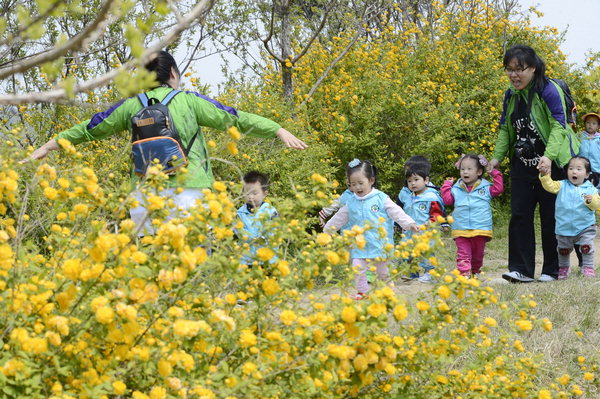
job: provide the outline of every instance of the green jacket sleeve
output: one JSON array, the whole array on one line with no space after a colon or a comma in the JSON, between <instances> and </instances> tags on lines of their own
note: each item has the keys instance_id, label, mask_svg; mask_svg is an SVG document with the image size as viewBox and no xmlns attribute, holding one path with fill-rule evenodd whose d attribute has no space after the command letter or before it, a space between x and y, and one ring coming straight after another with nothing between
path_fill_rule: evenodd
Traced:
<instances>
[{"instance_id":1,"label":"green jacket sleeve","mask_svg":"<svg viewBox=\"0 0 600 399\"><path fill-rule=\"evenodd\" d=\"M493 158L501 161L508 155L509 149L510 137L509 133L508 124L504 123L499 130L498 135L494 149Z\"/></svg>"},{"instance_id":2,"label":"green jacket sleeve","mask_svg":"<svg viewBox=\"0 0 600 399\"><path fill-rule=\"evenodd\" d=\"M68 140L75 145L84 142L103 139L122 131L129 130L131 126L131 117L141 106L135 98L131 98L118 102L105 111L95 114L92 118L84 121L58 134L58 139L63 138ZM135 104L137 104L137 109L133 109Z\"/></svg>"},{"instance_id":3,"label":"green jacket sleeve","mask_svg":"<svg viewBox=\"0 0 600 399\"><path fill-rule=\"evenodd\" d=\"M187 93L188 102L192 108L196 117L198 126L204 126L220 130L224 130L229 127L236 126L241 133L262 138L273 138L281 126L277 123L261 116L237 110L231 107L225 106L217 101L201 95L197 93Z\"/></svg>"}]
</instances>

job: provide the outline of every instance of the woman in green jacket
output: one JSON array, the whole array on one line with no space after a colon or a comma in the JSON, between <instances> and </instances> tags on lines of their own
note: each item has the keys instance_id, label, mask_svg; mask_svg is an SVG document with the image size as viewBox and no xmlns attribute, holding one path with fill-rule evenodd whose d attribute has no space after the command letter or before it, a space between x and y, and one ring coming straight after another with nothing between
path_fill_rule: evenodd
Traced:
<instances>
[{"instance_id":1,"label":"woman in green jacket","mask_svg":"<svg viewBox=\"0 0 600 399\"><path fill-rule=\"evenodd\" d=\"M543 282L556 280L558 273L557 243L554 230L555 226L555 204L556 196L544 190L538 178L539 172L551 174L553 179L558 180L563 178L565 172L561 169L578 149L576 139L570 147L569 142L571 136L570 127L566 121L564 94L557 84L545 76L545 64L530 46L516 45L509 49L504 56L504 67L511 84L504 97L502 116L493 158L489 165L490 169L496 168L505 157L510 158L511 204L511 218L509 226L509 254L508 265L509 271L501 276L510 282L534 282L536 244L535 240L534 215L536 204L539 205L542 245L544 259L542 273L538 280Z\"/></svg>"},{"instance_id":2,"label":"woman in green jacket","mask_svg":"<svg viewBox=\"0 0 600 399\"><path fill-rule=\"evenodd\" d=\"M211 187L214 180L205 140L200 127L208 127L223 130L234 125L241 132L255 137L268 138L278 137L287 147L298 149L308 148L306 144L275 122L257 115L240 111L222 104L217 101L195 92L181 92L168 103L168 108L184 149L190 145L186 179L183 184L184 192L175 195L176 178L170 179L172 187L161 194L173 197L177 206L187 208L193 205L196 199L200 197L202 189ZM118 102L105 111L96 114L89 119L58 134L58 138L50 140L31 154L29 160L42 159L51 151L59 149L57 139L66 139L75 145L83 142L102 139L123 131L131 131L132 127L131 118L142 109L142 104L136 96ZM146 93L148 97L162 100L173 90L180 86L180 72L173 57L165 51L161 51L146 65L146 69L156 73L159 85ZM131 210L131 217L137 224L147 222L145 209L141 206ZM146 223L146 233L152 233L152 227ZM135 192L136 197L142 201L141 193Z\"/></svg>"}]
</instances>

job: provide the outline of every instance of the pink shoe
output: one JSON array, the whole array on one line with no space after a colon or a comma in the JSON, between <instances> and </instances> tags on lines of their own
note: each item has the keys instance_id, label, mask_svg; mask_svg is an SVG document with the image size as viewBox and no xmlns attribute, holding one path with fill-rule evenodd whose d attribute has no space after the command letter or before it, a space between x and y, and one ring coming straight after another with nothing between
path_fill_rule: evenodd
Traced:
<instances>
[{"instance_id":1,"label":"pink shoe","mask_svg":"<svg viewBox=\"0 0 600 399\"><path fill-rule=\"evenodd\" d=\"M558 280L564 280L568 278L569 272L569 267L560 267L559 270L558 276Z\"/></svg>"},{"instance_id":2,"label":"pink shoe","mask_svg":"<svg viewBox=\"0 0 600 399\"><path fill-rule=\"evenodd\" d=\"M358 292L354 298L354 300L358 301L363 300L368 298L368 295L364 293Z\"/></svg>"},{"instance_id":3,"label":"pink shoe","mask_svg":"<svg viewBox=\"0 0 600 399\"><path fill-rule=\"evenodd\" d=\"M584 267L582 270L582 272L583 276L588 277L595 277L595 272L594 268L590 267Z\"/></svg>"}]
</instances>

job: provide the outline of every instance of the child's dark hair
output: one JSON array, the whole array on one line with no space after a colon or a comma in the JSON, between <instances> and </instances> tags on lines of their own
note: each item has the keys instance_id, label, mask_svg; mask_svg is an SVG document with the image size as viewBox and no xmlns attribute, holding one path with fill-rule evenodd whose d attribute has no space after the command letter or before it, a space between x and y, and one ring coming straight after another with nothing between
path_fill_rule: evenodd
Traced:
<instances>
[{"instance_id":1,"label":"child's dark hair","mask_svg":"<svg viewBox=\"0 0 600 399\"><path fill-rule=\"evenodd\" d=\"M155 72L157 77L158 84L166 84L170 80L171 72L171 68L174 69L178 76L180 76L180 73L174 58L173 59L172 55L165 51L160 51L144 66L148 71Z\"/></svg>"},{"instance_id":2,"label":"child's dark hair","mask_svg":"<svg viewBox=\"0 0 600 399\"><path fill-rule=\"evenodd\" d=\"M467 159L471 159L475 161L477 168L483 172L485 172L485 167L487 164L487 159L486 161L483 157L484 163L482 163L482 156L474 154L467 154L462 156L456 164L457 169L461 170L460 169L461 164L463 160Z\"/></svg>"},{"instance_id":3,"label":"child's dark hair","mask_svg":"<svg viewBox=\"0 0 600 399\"><path fill-rule=\"evenodd\" d=\"M405 175L406 179L414 175L420 176L424 179L431 177L429 176L431 167L424 164L418 163L419 164L414 164L409 167L405 169Z\"/></svg>"},{"instance_id":4,"label":"child's dark hair","mask_svg":"<svg viewBox=\"0 0 600 399\"><path fill-rule=\"evenodd\" d=\"M269 183L267 175L263 173L256 171L251 171L246 173L243 177L243 182L247 184L252 184L258 182L259 182L264 192L268 189L268 185Z\"/></svg>"},{"instance_id":5,"label":"child's dark hair","mask_svg":"<svg viewBox=\"0 0 600 399\"><path fill-rule=\"evenodd\" d=\"M374 182L373 186L376 187L377 185L377 171L374 165L370 161L366 160L353 159L346 167L346 175L348 180L352 174L359 171L363 172L365 176L369 179L373 178Z\"/></svg>"},{"instance_id":6,"label":"child's dark hair","mask_svg":"<svg viewBox=\"0 0 600 399\"><path fill-rule=\"evenodd\" d=\"M588 158L583 156L577 155L573 156L565 166L564 168L565 172L567 171L570 164L573 160L578 159L583 161L585 167L586 173L590 174L592 172L591 168L591 164Z\"/></svg>"},{"instance_id":7,"label":"child's dark hair","mask_svg":"<svg viewBox=\"0 0 600 399\"><path fill-rule=\"evenodd\" d=\"M405 171L415 166L419 166L425 169L428 177L429 175L432 167L430 162L429 161L425 156L419 155L415 155L410 157L405 161Z\"/></svg>"}]
</instances>

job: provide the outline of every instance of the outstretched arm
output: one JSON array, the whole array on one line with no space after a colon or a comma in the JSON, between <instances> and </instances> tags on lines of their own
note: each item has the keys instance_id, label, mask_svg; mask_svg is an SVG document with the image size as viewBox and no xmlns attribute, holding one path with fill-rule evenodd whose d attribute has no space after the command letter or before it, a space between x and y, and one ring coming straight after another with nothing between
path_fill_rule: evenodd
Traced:
<instances>
[{"instance_id":1,"label":"outstretched arm","mask_svg":"<svg viewBox=\"0 0 600 399\"><path fill-rule=\"evenodd\" d=\"M345 206L343 206L327 223L324 228L324 232L328 233L332 233L338 230L342 227L347 224L349 219L348 216L348 208Z\"/></svg>"},{"instance_id":2,"label":"outstretched arm","mask_svg":"<svg viewBox=\"0 0 600 399\"><path fill-rule=\"evenodd\" d=\"M26 158L20 161L20 163L25 163L32 160L37 160L42 159L46 157L50 151L59 150L59 145L55 139L51 139L43 145L37 149Z\"/></svg>"},{"instance_id":3,"label":"outstretched arm","mask_svg":"<svg viewBox=\"0 0 600 399\"><path fill-rule=\"evenodd\" d=\"M276 134L279 139L288 147L295 149L302 150L307 148L308 146L306 143L296 137L290 132L283 128L279 128Z\"/></svg>"},{"instance_id":4,"label":"outstretched arm","mask_svg":"<svg viewBox=\"0 0 600 399\"><path fill-rule=\"evenodd\" d=\"M501 172L497 169L493 169L490 173L493 179L493 182L490 188L490 193L492 197L494 197L498 196L503 193L504 188L503 177Z\"/></svg>"},{"instance_id":5,"label":"outstretched arm","mask_svg":"<svg viewBox=\"0 0 600 399\"><path fill-rule=\"evenodd\" d=\"M385 199L384 206L387 214L391 218L397 223L405 230L418 231L418 227L413 219L404 212L402 208L395 203L394 203L389 197Z\"/></svg>"}]
</instances>

